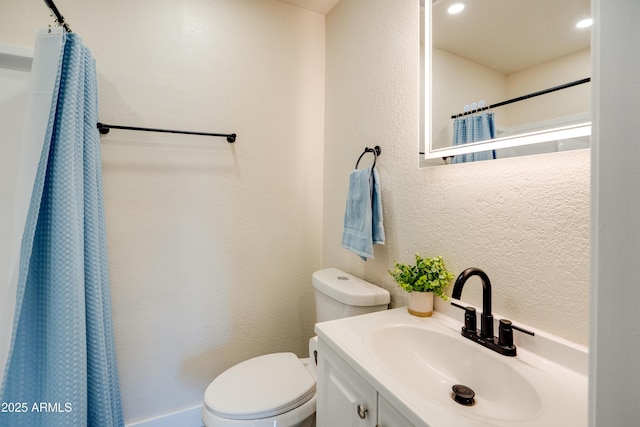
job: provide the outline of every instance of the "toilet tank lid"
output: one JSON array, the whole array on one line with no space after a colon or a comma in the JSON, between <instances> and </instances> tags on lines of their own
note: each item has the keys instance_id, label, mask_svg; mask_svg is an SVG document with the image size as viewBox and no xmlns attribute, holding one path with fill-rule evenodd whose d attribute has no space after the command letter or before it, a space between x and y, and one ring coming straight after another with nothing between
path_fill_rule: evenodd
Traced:
<instances>
[{"instance_id":1,"label":"toilet tank lid","mask_svg":"<svg viewBox=\"0 0 640 427\"><path fill-rule=\"evenodd\" d=\"M312 282L315 288L320 292L344 304L356 306L372 306L388 304L390 300L390 295L388 291L380 287L335 268L327 268L313 273L312 278Z\"/></svg>"}]
</instances>

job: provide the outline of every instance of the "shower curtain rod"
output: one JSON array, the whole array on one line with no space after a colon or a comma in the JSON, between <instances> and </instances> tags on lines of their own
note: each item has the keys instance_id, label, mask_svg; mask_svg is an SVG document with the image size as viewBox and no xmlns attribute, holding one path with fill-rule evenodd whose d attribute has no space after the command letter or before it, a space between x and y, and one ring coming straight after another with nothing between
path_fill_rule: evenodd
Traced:
<instances>
[{"instance_id":1,"label":"shower curtain rod","mask_svg":"<svg viewBox=\"0 0 640 427\"><path fill-rule=\"evenodd\" d=\"M452 119L454 119L471 114L472 114L489 109L500 107L509 104L546 94L579 85L590 82L591 78L582 79L546 89L535 92L508 100L504 101L481 108L451 116Z\"/></svg>"},{"instance_id":2,"label":"shower curtain rod","mask_svg":"<svg viewBox=\"0 0 640 427\"><path fill-rule=\"evenodd\" d=\"M65 22L64 18L58 9L53 1L54 0L43 0L46 5L51 11L55 17L57 24L61 26L68 32L72 32L68 24L66 23Z\"/></svg>"},{"instance_id":3,"label":"shower curtain rod","mask_svg":"<svg viewBox=\"0 0 640 427\"><path fill-rule=\"evenodd\" d=\"M97 128L101 134L108 134L111 129L131 130L138 131L145 131L167 133L181 134L196 135L208 136L221 137L226 137L228 143L232 143L236 141L236 134L234 133L229 134L215 133L209 133L188 131L174 130L151 128L134 127L128 126L112 125L100 123L97 123Z\"/></svg>"}]
</instances>

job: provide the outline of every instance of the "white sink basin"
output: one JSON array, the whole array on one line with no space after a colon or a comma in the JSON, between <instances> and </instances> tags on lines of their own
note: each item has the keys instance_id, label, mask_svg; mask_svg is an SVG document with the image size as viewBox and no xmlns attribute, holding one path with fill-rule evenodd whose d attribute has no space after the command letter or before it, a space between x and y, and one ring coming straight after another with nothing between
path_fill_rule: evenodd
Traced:
<instances>
[{"instance_id":1,"label":"white sink basin","mask_svg":"<svg viewBox=\"0 0 640 427\"><path fill-rule=\"evenodd\" d=\"M540 412L541 404L537 391L530 382L517 372L505 356L494 357L483 347L470 341L466 343L454 337L428 329L405 325L395 325L377 329L371 333L369 343L373 357L395 378L424 397L434 399L453 407L460 406L452 398L452 386L458 384L470 387L475 393L474 405L455 408L474 416L516 421L532 419Z\"/></svg>"},{"instance_id":2,"label":"white sink basin","mask_svg":"<svg viewBox=\"0 0 640 427\"><path fill-rule=\"evenodd\" d=\"M435 312L432 318L419 318L408 314L405 307L391 310L316 324L316 331L321 341L337 353L383 396L403 413L415 426L442 427L475 427L480 426L517 427L583 427L587 425L587 397L588 387L586 371L588 355L586 349L538 330L535 337L515 336L518 356L512 357L500 355L460 335L461 322ZM457 384L469 387L475 392L475 403L470 406L461 405L452 399L452 386Z\"/></svg>"}]
</instances>

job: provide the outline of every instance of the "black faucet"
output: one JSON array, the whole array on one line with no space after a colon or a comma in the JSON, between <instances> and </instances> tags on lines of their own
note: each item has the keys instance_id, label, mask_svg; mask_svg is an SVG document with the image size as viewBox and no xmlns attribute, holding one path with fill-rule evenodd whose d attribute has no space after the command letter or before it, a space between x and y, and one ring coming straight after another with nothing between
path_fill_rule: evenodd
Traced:
<instances>
[{"instance_id":1,"label":"black faucet","mask_svg":"<svg viewBox=\"0 0 640 427\"><path fill-rule=\"evenodd\" d=\"M499 323L499 338L494 337L494 328L492 311L491 288L491 284L489 278L485 272L477 268L468 268L461 273L456 280L453 290L452 298L460 300L462 290L467 280L473 276L478 276L481 280L483 288L483 311L481 315L481 330L477 332L476 323L476 311L474 307L464 307L452 302L452 305L465 310L465 322L461 332L463 336L486 347L503 355L510 356L516 356L516 347L513 343L513 329L515 329L533 335L534 333L513 325L510 320L502 319Z\"/></svg>"},{"instance_id":2,"label":"black faucet","mask_svg":"<svg viewBox=\"0 0 640 427\"><path fill-rule=\"evenodd\" d=\"M494 334L492 309L491 288L490 280L484 271L477 268L467 268L457 278L453 289L452 298L460 300L463 287L468 279L473 276L478 276L480 277L483 289L483 311L481 315L481 327L480 336L483 338L493 338Z\"/></svg>"}]
</instances>

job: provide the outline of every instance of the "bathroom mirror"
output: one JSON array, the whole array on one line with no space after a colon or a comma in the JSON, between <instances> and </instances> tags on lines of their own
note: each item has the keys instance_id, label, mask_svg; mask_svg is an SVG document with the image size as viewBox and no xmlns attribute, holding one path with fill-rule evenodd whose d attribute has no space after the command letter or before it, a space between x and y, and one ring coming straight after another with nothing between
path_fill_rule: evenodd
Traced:
<instances>
[{"instance_id":1,"label":"bathroom mirror","mask_svg":"<svg viewBox=\"0 0 640 427\"><path fill-rule=\"evenodd\" d=\"M421 8L423 17L422 33L424 61L423 134L425 159L438 159L437 163L428 162L424 165L456 163L589 147L590 134L591 70L590 47L591 32L589 26L580 28L575 24L590 17L590 0L425 0L426 6ZM463 9L457 13L449 13L453 4L463 4Z\"/></svg>"}]
</instances>

